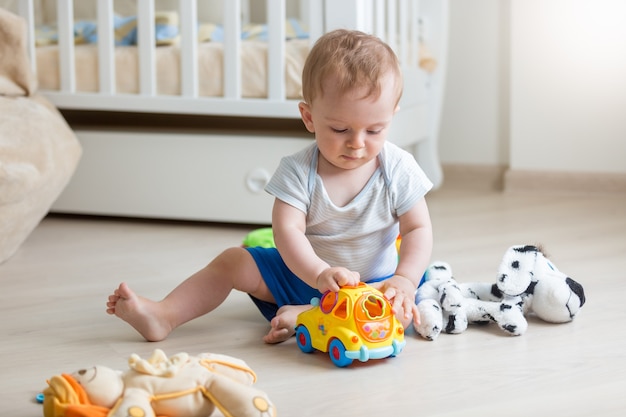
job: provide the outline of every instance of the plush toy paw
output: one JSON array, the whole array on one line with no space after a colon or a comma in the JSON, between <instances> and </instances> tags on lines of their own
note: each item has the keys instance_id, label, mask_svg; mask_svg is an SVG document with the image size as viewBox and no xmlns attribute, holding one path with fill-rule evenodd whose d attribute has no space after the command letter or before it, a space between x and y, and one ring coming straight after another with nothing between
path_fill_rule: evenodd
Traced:
<instances>
[{"instance_id":1,"label":"plush toy paw","mask_svg":"<svg viewBox=\"0 0 626 417\"><path fill-rule=\"evenodd\" d=\"M434 299L426 298L417 304L417 307L420 314L420 325L415 326L415 330L419 335L428 340L434 341L439 335L442 329L443 325L442 310L438 302Z\"/></svg>"}]
</instances>

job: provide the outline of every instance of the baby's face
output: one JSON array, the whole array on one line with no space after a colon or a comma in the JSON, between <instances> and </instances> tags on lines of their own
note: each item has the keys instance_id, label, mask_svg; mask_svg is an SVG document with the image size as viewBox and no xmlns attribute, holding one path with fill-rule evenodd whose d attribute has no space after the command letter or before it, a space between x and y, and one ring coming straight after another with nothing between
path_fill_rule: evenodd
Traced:
<instances>
[{"instance_id":1,"label":"baby's face","mask_svg":"<svg viewBox=\"0 0 626 417\"><path fill-rule=\"evenodd\" d=\"M330 80L324 86L324 94L315 99L313 105L301 104L300 108L303 120L308 130L315 134L316 141L322 157L335 167L348 170L361 167L376 157L384 145L393 116L397 108L396 104L397 98L395 86L395 77L390 74L381 81L381 94L377 97L365 97L366 88L358 88L343 94L339 93Z\"/></svg>"}]
</instances>

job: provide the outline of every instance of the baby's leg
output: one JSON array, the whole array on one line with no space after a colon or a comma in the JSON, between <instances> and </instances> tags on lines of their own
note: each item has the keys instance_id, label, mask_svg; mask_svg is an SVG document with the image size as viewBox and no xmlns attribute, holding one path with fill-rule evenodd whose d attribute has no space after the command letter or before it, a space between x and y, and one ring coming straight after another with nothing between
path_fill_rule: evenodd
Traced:
<instances>
[{"instance_id":1,"label":"baby's leg","mask_svg":"<svg viewBox=\"0 0 626 417\"><path fill-rule=\"evenodd\" d=\"M267 343L271 344L278 343L285 341L295 334L295 325L299 314L311 308L311 305L286 305L279 308L275 317L270 321L271 328L267 335L262 339Z\"/></svg>"},{"instance_id":2,"label":"baby's leg","mask_svg":"<svg viewBox=\"0 0 626 417\"><path fill-rule=\"evenodd\" d=\"M159 341L165 339L172 330L184 323L212 311L224 301L233 288L251 294L257 298L272 302L272 299L252 257L244 248L230 248L223 252L204 268L185 280L161 301L157 302L138 296L123 282L108 299L106 313L117 316L131 325L148 341Z\"/></svg>"}]
</instances>

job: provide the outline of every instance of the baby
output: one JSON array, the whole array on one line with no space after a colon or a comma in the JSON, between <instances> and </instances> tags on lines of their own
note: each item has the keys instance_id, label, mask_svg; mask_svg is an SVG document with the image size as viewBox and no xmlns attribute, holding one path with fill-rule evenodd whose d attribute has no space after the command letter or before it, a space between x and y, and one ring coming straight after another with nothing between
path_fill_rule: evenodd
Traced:
<instances>
[{"instance_id":1,"label":"baby","mask_svg":"<svg viewBox=\"0 0 626 417\"><path fill-rule=\"evenodd\" d=\"M324 35L315 43L304 66L302 80L303 101L298 106L305 128L315 135L315 142L300 152L282 159L265 190L276 198L271 217L276 248L229 248L212 260L208 265L185 280L160 302L138 296L123 282L107 300L107 313L116 315L130 324L148 341L165 339L173 329L190 320L211 312L222 303L233 289L248 293L261 312L270 322L271 327L263 341L277 344L293 335L297 315L308 308L312 297L363 281L382 291L392 304L393 311L405 327L420 321L413 296L430 259L432 248L432 228L425 197L432 185L411 154L387 141L387 136L402 93L402 76L397 57L387 44L375 37L358 31L337 30ZM399 257L395 243L398 235L402 236Z\"/></svg>"}]
</instances>

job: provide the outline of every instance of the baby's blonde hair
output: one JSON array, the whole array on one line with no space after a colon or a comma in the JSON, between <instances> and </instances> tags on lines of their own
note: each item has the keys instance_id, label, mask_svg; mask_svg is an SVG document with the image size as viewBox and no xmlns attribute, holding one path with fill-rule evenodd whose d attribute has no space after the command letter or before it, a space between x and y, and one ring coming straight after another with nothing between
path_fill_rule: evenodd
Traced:
<instances>
[{"instance_id":1,"label":"baby's blonde hair","mask_svg":"<svg viewBox=\"0 0 626 417\"><path fill-rule=\"evenodd\" d=\"M329 78L335 78L337 82L337 90L342 94L357 88L366 87L367 91L366 97L378 97L381 92L381 79L390 73L394 75L398 102L401 96L403 84L401 71L397 56L389 46L377 37L359 31L340 29L330 32L320 37L311 50L304 65L302 79L302 90L303 98L306 103L311 104L315 98L324 94L324 82Z\"/></svg>"}]
</instances>

